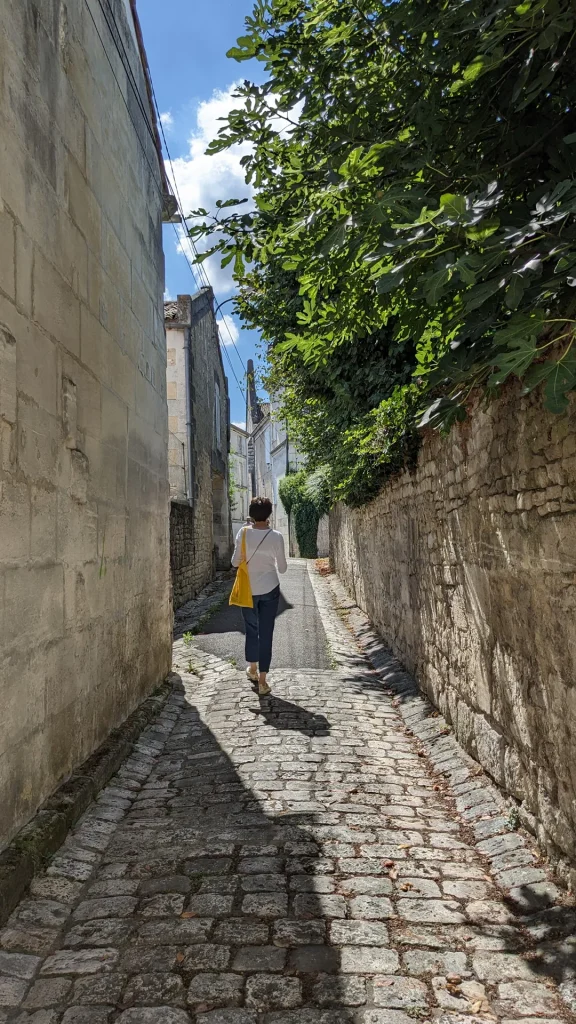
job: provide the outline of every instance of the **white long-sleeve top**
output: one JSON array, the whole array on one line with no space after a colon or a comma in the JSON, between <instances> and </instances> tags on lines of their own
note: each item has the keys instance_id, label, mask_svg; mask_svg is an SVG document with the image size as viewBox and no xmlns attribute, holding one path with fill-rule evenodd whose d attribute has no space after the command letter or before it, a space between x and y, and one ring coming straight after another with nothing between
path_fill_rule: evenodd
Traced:
<instances>
[{"instance_id":1,"label":"white long-sleeve top","mask_svg":"<svg viewBox=\"0 0 576 1024\"><path fill-rule=\"evenodd\" d=\"M242 533L246 529L246 550L252 595L260 595L268 593L279 585L278 573L284 574L287 570L284 541L282 534L272 529L266 531L248 526L242 528L237 535L235 543L235 548L232 558L232 565L238 568L242 557Z\"/></svg>"}]
</instances>

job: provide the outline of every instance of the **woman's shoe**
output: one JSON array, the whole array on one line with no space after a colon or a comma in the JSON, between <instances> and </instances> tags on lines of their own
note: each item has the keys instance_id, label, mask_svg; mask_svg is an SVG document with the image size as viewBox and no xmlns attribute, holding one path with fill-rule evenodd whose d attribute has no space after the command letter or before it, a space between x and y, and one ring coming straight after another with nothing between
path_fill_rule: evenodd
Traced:
<instances>
[{"instance_id":1,"label":"woman's shoe","mask_svg":"<svg viewBox=\"0 0 576 1024\"><path fill-rule=\"evenodd\" d=\"M246 675L249 681L253 683L258 683L258 673L252 673L250 666L247 666L246 671Z\"/></svg>"},{"instance_id":2,"label":"woman's shoe","mask_svg":"<svg viewBox=\"0 0 576 1024\"><path fill-rule=\"evenodd\" d=\"M271 687L266 683L264 684L258 684L258 696L261 697L269 695L272 693Z\"/></svg>"}]
</instances>

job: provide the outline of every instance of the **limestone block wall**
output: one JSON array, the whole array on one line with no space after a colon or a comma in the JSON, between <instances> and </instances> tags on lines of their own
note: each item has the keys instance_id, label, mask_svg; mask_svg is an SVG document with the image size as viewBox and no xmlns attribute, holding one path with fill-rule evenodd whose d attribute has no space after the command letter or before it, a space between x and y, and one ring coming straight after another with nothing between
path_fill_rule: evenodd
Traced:
<instances>
[{"instance_id":1,"label":"limestone block wall","mask_svg":"<svg viewBox=\"0 0 576 1024\"><path fill-rule=\"evenodd\" d=\"M460 741L518 803L522 821L531 828L574 886L576 879L576 404L565 417L548 415L537 395L523 398L513 389L488 408L477 408L469 420L453 429L448 438L426 436L415 471L393 478L376 499L359 511L336 506L330 517L331 556L336 570L392 648L451 723Z\"/></svg>"},{"instance_id":2,"label":"limestone block wall","mask_svg":"<svg viewBox=\"0 0 576 1024\"><path fill-rule=\"evenodd\" d=\"M170 619L165 348L162 311L163 259L161 244L162 184L158 156L120 58L128 60L145 104L146 87L129 3L111 0L118 49L97 5L61 0L4 0L0 11L0 555L0 847L29 818L57 784L85 759L163 678L170 667Z\"/></svg>"}]
</instances>

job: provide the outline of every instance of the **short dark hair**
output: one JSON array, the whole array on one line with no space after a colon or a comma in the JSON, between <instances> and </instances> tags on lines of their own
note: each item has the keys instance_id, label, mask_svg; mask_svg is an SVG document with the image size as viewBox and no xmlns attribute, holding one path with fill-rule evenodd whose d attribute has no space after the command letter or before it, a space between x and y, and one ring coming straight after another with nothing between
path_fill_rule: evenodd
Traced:
<instances>
[{"instance_id":1,"label":"short dark hair","mask_svg":"<svg viewBox=\"0 0 576 1024\"><path fill-rule=\"evenodd\" d=\"M266 497L261 496L252 499L249 509L249 514L250 518L257 522L265 522L270 516L272 512L272 502Z\"/></svg>"}]
</instances>

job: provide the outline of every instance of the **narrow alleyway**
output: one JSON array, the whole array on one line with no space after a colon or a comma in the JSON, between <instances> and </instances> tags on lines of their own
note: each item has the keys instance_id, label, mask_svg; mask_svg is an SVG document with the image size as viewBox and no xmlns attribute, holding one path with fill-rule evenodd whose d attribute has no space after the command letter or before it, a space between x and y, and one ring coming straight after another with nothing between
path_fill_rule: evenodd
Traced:
<instances>
[{"instance_id":1,"label":"narrow alleyway","mask_svg":"<svg viewBox=\"0 0 576 1024\"><path fill-rule=\"evenodd\" d=\"M346 662L337 669L318 667L321 625L312 587L296 563L284 593L294 606L304 593L303 609L282 642L283 661L294 643L294 662L273 673L274 696L259 701L227 656L223 634L175 644L176 691L117 776L88 813L0 935L0 1022L47 1024L239 1024L410 1024L414 1019L474 1024L495 1020L549 1023L570 1017L555 982L570 999L574 972L573 913L562 906L524 915L489 875L484 853L493 851L522 878L519 836L509 833L477 842L466 819L459 817L389 696L325 600L322 622L331 622ZM300 646L303 623L309 623L314 643ZM316 661L311 667L301 660L309 650Z\"/></svg>"},{"instance_id":2,"label":"narrow alleyway","mask_svg":"<svg viewBox=\"0 0 576 1024\"><path fill-rule=\"evenodd\" d=\"M281 578L281 596L274 640L274 668L328 668L330 664L326 644L326 637L307 569L307 562L302 559L290 559L288 573ZM224 659L234 659L241 667L244 659L244 630L241 610L224 604L210 619L197 639L198 646L208 653L215 654Z\"/></svg>"}]
</instances>

